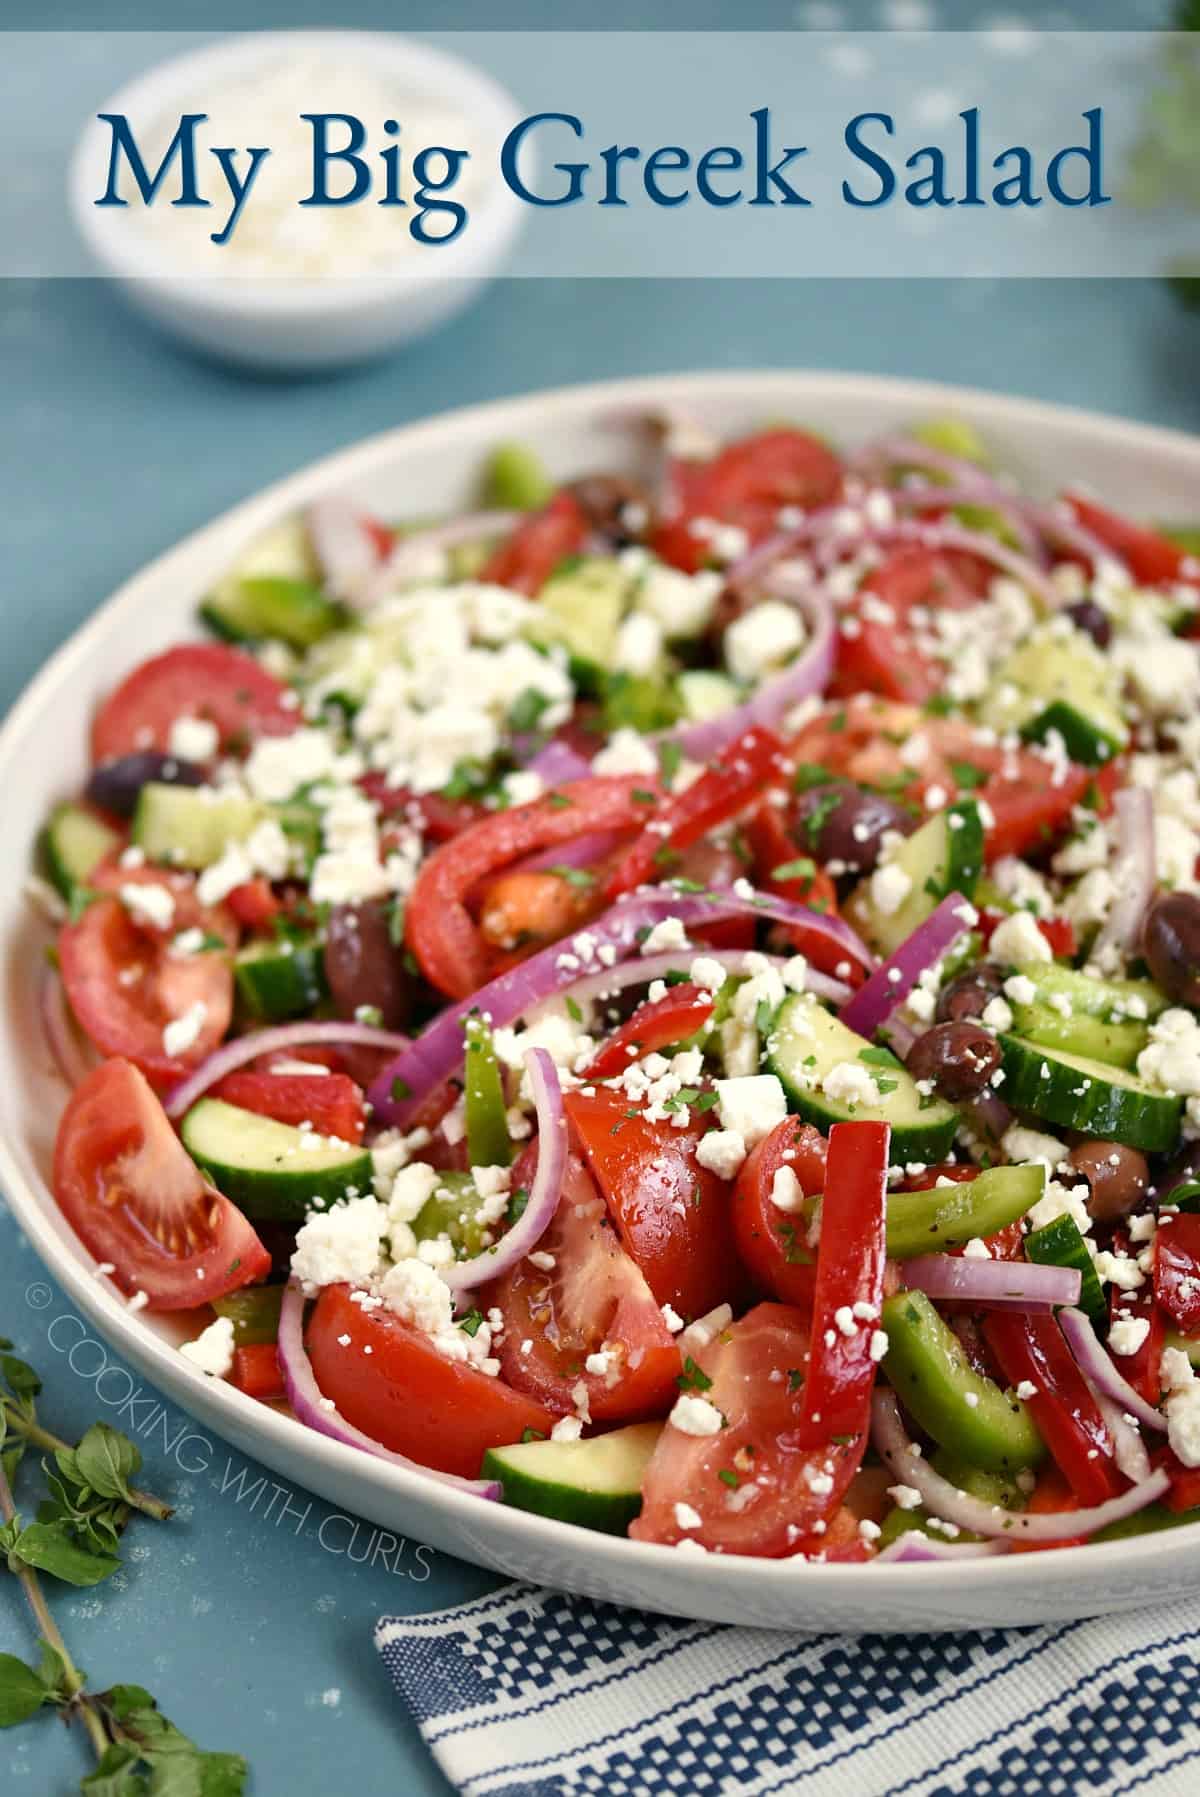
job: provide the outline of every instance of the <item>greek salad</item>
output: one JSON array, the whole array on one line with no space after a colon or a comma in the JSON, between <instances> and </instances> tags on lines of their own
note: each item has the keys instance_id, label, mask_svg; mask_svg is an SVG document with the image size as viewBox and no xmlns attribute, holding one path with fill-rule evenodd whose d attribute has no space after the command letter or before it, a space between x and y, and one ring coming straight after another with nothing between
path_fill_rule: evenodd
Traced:
<instances>
[{"instance_id":1,"label":"greek salad","mask_svg":"<svg viewBox=\"0 0 1200 1797\"><path fill-rule=\"evenodd\" d=\"M679 1550L823 1561L924 1561L1092 1543L1200 1518L1200 547L1187 531L1135 522L1069 485L1049 504L1023 495L964 422L938 419L846 452L790 422L720 444L687 419L645 420L642 453L628 469L557 484L524 445L499 446L468 515L397 523L330 496L256 540L199 606L207 634L136 666L94 715L88 783L49 815L32 890L57 923L41 994L45 1032L70 1093L58 1130L52 1185L63 1214L130 1307L187 1313L192 1364L341 1441L489 1500Z\"/></svg>"}]
</instances>

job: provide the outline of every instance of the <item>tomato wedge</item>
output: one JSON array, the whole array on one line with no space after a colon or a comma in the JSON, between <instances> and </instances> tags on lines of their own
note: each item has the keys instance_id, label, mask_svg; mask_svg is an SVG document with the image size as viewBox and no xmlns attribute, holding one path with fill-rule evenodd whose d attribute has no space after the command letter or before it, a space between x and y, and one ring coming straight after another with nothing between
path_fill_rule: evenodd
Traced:
<instances>
[{"instance_id":1,"label":"tomato wedge","mask_svg":"<svg viewBox=\"0 0 1200 1797\"><path fill-rule=\"evenodd\" d=\"M486 1289L480 1304L500 1307L506 1325L497 1349L503 1378L559 1415L575 1412L580 1382L586 1394L588 1414L594 1422L617 1423L663 1415L675 1396L681 1355L645 1277L618 1241L596 1187L579 1158L570 1156L559 1210L538 1247L554 1259L554 1268L537 1268L527 1258ZM608 1362L602 1372L588 1371L587 1359L601 1353ZM513 1179L519 1183L525 1177L519 1164Z\"/></svg>"},{"instance_id":2,"label":"tomato wedge","mask_svg":"<svg viewBox=\"0 0 1200 1797\"><path fill-rule=\"evenodd\" d=\"M922 704L944 685L947 670L945 662L921 648L913 612L962 610L977 604L986 592L994 570L978 556L907 545L893 552L864 582L839 630L834 691L846 693L868 690L894 700ZM891 612L890 620L880 621L881 609Z\"/></svg>"},{"instance_id":3,"label":"tomato wedge","mask_svg":"<svg viewBox=\"0 0 1200 1797\"><path fill-rule=\"evenodd\" d=\"M701 1376L691 1375L690 1395L703 1397L725 1420L725 1426L707 1436L690 1435L668 1423L643 1476L643 1509L628 1531L634 1540L674 1543L687 1538L724 1553L779 1557L801 1551L818 1526L835 1514L862 1458L863 1439L809 1450L800 1445L797 1432L801 1417L800 1385L809 1347L810 1328L805 1314L788 1306L764 1302L694 1355ZM681 1526L679 1505L689 1506L701 1518L698 1529Z\"/></svg>"},{"instance_id":4,"label":"tomato wedge","mask_svg":"<svg viewBox=\"0 0 1200 1797\"><path fill-rule=\"evenodd\" d=\"M302 720L298 706L287 702L295 697L250 655L222 643L175 647L140 664L109 696L93 721L91 743L93 760L99 762L145 749L168 750L171 726L182 717L207 719L217 726L225 753L241 747L258 736L290 735Z\"/></svg>"},{"instance_id":5,"label":"tomato wedge","mask_svg":"<svg viewBox=\"0 0 1200 1797\"><path fill-rule=\"evenodd\" d=\"M488 949L466 904L467 897L487 877L521 857L592 831L639 828L648 808L643 795L651 789L644 776L604 776L568 783L551 795L511 810L490 814L435 851L421 868L406 909L406 940L429 982L450 998L466 998L489 978Z\"/></svg>"},{"instance_id":6,"label":"tomato wedge","mask_svg":"<svg viewBox=\"0 0 1200 1797\"><path fill-rule=\"evenodd\" d=\"M816 1128L789 1116L755 1147L741 1167L734 1189L732 1211L736 1246L741 1259L757 1284L773 1297L809 1311L816 1288L816 1252L808 1246L806 1218L783 1210L773 1202L774 1181L781 1168L791 1167L804 1196L814 1196L824 1191L827 1144Z\"/></svg>"},{"instance_id":7,"label":"tomato wedge","mask_svg":"<svg viewBox=\"0 0 1200 1797\"><path fill-rule=\"evenodd\" d=\"M774 893L828 917L837 914L837 893L834 881L789 834L777 805L767 801L744 822L743 835L754 859L754 883L758 889ZM786 941L820 970L830 973L846 959L844 950L824 934L803 923L775 926ZM797 869L780 877L780 870Z\"/></svg>"},{"instance_id":8,"label":"tomato wedge","mask_svg":"<svg viewBox=\"0 0 1200 1797\"><path fill-rule=\"evenodd\" d=\"M496 549L484 565L479 576L480 581L506 586L529 595L537 594L562 560L582 552L591 531L588 516L576 497L568 491L561 491L542 508L521 521L507 540Z\"/></svg>"},{"instance_id":9,"label":"tomato wedge","mask_svg":"<svg viewBox=\"0 0 1200 1797\"><path fill-rule=\"evenodd\" d=\"M540 1403L464 1361L452 1361L440 1352L431 1337L386 1309L367 1311L353 1301L349 1285L322 1288L308 1324L306 1345L317 1384L347 1421L386 1447L426 1466L467 1477L477 1477L487 1449L517 1443L527 1429L548 1436L556 1417Z\"/></svg>"},{"instance_id":10,"label":"tomato wedge","mask_svg":"<svg viewBox=\"0 0 1200 1797\"><path fill-rule=\"evenodd\" d=\"M670 987L664 997L644 1001L627 1021L606 1040L586 1071L585 1079L602 1080L621 1074L626 1068L645 1055L683 1042L709 1022L714 1006L714 996L688 981Z\"/></svg>"},{"instance_id":11,"label":"tomato wedge","mask_svg":"<svg viewBox=\"0 0 1200 1797\"><path fill-rule=\"evenodd\" d=\"M675 462L669 471L668 484L674 503L653 534L652 547L661 558L690 573L702 568L709 554L706 524L715 522L743 528L751 542L758 542L779 528L778 512L786 507L810 510L831 502L841 490L842 468L836 456L821 440L805 432L784 428L764 431L725 446L709 463Z\"/></svg>"},{"instance_id":12,"label":"tomato wedge","mask_svg":"<svg viewBox=\"0 0 1200 1797\"><path fill-rule=\"evenodd\" d=\"M1155 1242L1153 1287L1156 1304L1184 1335L1200 1334L1200 1214L1182 1211L1172 1219L1169 1227L1160 1230Z\"/></svg>"},{"instance_id":13,"label":"tomato wedge","mask_svg":"<svg viewBox=\"0 0 1200 1797\"><path fill-rule=\"evenodd\" d=\"M103 896L90 903L76 921L63 925L58 938L59 965L68 999L80 1026L103 1053L133 1060L161 1088L178 1079L216 1047L227 1033L233 1010L233 977L229 956L217 948L186 956L171 952L171 935L194 927L231 948L237 941L237 930L223 908L200 906L190 876L158 869L121 869L106 865L91 876L91 884L105 892L128 885L166 887L176 901L169 928L158 929L140 916L135 918L118 897ZM169 1054L164 1044L164 1027L198 1006L204 1007L199 1028L186 1049Z\"/></svg>"},{"instance_id":14,"label":"tomato wedge","mask_svg":"<svg viewBox=\"0 0 1200 1797\"><path fill-rule=\"evenodd\" d=\"M1182 547L1153 529L1132 522L1076 493L1066 493L1065 502L1077 521L1127 565L1137 583L1150 586L1168 583L1200 584L1194 558Z\"/></svg>"},{"instance_id":15,"label":"tomato wedge","mask_svg":"<svg viewBox=\"0 0 1200 1797\"><path fill-rule=\"evenodd\" d=\"M658 1304L669 1303L686 1319L698 1317L733 1295L737 1284L730 1197L727 1184L697 1161L696 1150L712 1119L709 1115L693 1116L686 1129L675 1128L673 1118L654 1123L633 1108L621 1091L598 1088L591 1093L577 1089L564 1094L564 1106L573 1137L580 1145L625 1247L646 1278Z\"/></svg>"},{"instance_id":16,"label":"tomato wedge","mask_svg":"<svg viewBox=\"0 0 1200 1797\"><path fill-rule=\"evenodd\" d=\"M983 1323L983 1333L1010 1386L1030 1381L1035 1392L1026 1402L1052 1456L1083 1507L1098 1505L1119 1494L1126 1484L1112 1460L1112 1440L1090 1390L1078 1369L1055 1317L991 1311Z\"/></svg>"},{"instance_id":17,"label":"tomato wedge","mask_svg":"<svg viewBox=\"0 0 1200 1797\"><path fill-rule=\"evenodd\" d=\"M283 909L280 899L275 896L270 884L265 878L257 877L233 889L225 901L234 918L247 930L264 930Z\"/></svg>"},{"instance_id":18,"label":"tomato wedge","mask_svg":"<svg viewBox=\"0 0 1200 1797\"><path fill-rule=\"evenodd\" d=\"M59 1208L96 1260L114 1265L113 1280L128 1294L145 1292L152 1310L192 1309L270 1274L270 1258L249 1222L233 1204L207 1183L178 1140L160 1104L142 1073L127 1060L113 1059L95 1068L73 1093L57 1129L52 1182Z\"/></svg>"},{"instance_id":19,"label":"tomato wedge","mask_svg":"<svg viewBox=\"0 0 1200 1797\"><path fill-rule=\"evenodd\" d=\"M362 1089L346 1074L338 1072L311 1075L282 1073L245 1068L229 1073L212 1088L212 1096L238 1107L294 1126L306 1122L318 1133L352 1143L361 1142L366 1124Z\"/></svg>"}]
</instances>

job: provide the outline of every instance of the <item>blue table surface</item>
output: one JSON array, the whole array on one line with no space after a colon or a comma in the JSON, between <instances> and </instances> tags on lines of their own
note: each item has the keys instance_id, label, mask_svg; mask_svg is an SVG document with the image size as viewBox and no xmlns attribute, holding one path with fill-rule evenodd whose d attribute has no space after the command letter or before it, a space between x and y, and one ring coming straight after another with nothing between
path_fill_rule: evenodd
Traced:
<instances>
[{"instance_id":1,"label":"blue table surface","mask_svg":"<svg viewBox=\"0 0 1200 1797\"><path fill-rule=\"evenodd\" d=\"M925 376L1040 396L1192 429L1200 428L1200 320L1181 315L1161 288L1137 283L836 283L501 283L442 334L391 361L333 379L297 383L250 379L186 358L141 328L99 283L0 283L0 568L0 707L7 707L43 659L130 573L193 527L300 464L370 432L470 401L579 380L668 369L804 365ZM409 1543L398 1549L250 1464L203 1430L176 1441L186 1420L174 1410L148 1428L148 1401L123 1421L146 1430L144 1482L180 1504L169 1532L144 1523L130 1530L124 1571L101 1593L55 1591L55 1609L79 1661L98 1682L133 1679L153 1689L168 1713L207 1744L245 1752L259 1793L337 1791L430 1795L447 1790L393 1696L371 1646L371 1624L381 1612L426 1610L486 1589L490 1576ZM63 1349L87 1333L44 1273L10 1216L0 1213L0 1328L46 1375L44 1413L58 1431L73 1436L129 1389L94 1339L69 1362ZM0 1741L0 1783L17 1793L68 1790L86 1767L82 1745L47 1718ZM30 1633L11 1584L0 1597L0 1651L28 1651ZM115 25L153 22L131 3L109 8ZM482 8L458 4L442 24L481 23ZM774 23L784 9L759 7L753 22ZM677 23L666 4L642 22ZM514 6L511 22L542 23Z\"/></svg>"}]
</instances>

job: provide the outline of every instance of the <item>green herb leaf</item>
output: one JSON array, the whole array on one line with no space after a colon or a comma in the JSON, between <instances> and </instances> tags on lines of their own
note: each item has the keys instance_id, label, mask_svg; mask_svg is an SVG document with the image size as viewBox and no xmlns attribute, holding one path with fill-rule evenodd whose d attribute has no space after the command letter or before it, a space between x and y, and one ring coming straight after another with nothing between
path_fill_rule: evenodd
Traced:
<instances>
[{"instance_id":1,"label":"green herb leaf","mask_svg":"<svg viewBox=\"0 0 1200 1797\"><path fill-rule=\"evenodd\" d=\"M508 723L511 730L518 733L526 733L534 730L550 702L548 696L536 688L530 687L523 690L509 708Z\"/></svg>"},{"instance_id":2,"label":"green herb leaf","mask_svg":"<svg viewBox=\"0 0 1200 1797\"><path fill-rule=\"evenodd\" d=\"M476 1309L472 1309L459 1319L458 1327L470 1337L474 1337L485 1320L483 1313Z\"/></svg>"},{"instance_id":3,"label":"green herb leaf","mask_svg":"<svg viewBox=\"0 0 1200 1797\"><path fill-rule=\"evenodd\" d=\"M562 879L568 884L578 889L587 889L595 885L596 875L588 869L559 864L545 869L548 873Z\"/></svg>"},{"instance_id":4,"label":"green herb leaf","mask_svg":"<svg viewBox=\"0 0 1200 1797\"><path fill-rule=\"evenodd\" d=\"M685 1357L683 1371L676 1379L676 1383L680 1390L686 1391L691 1390L702 1392L711 1388L713 1381L698 1365L691 1355Z\"/></svg>"},{"instance_id":5,"label":"green herb leaf","mask_svg":"<svg viewBox=\"0 0 1200 1797\"><path fill-rule=\"evenodd\" d=\"M577 1023L582 1023L583 1019L583 1013L581 1008L577 1001L568 995L565 1000L565 1007L569 1016Z\"/></svg>"},{"instance_id":6,"label":"green herb leaf","mask_svg":"<svg viewBox=\"0 0 1200 1797\"><path fill-rule=\"evenodd\" d=\"M778 881L802 880L812 882L816 873L816 865L811 857L802 857L785 863L772 869L770 879Z\"/></svg>"},{"instance_id":7,"label":"green herb leaf","mask_svg":"<svg viewBox=\"0 0 1200 1797\"><path fill-rule=\"evenodd\" d=\"M990 776L987 771L965 761L951 761L950 771L958 787L965 790L972 790L986 783Z\"/></svg>"},{"instance_id":8,"label":"green herb leaf","mask_svg":"<svg viewBox=\"0 0 1200 1797\"><path fill-rule=\"evenodd\" d=\"M859 1052L858 1059L865 1064L903 1070L903 1064L893 1051L885 1046L869 1046Z\"/></svg>"},{"instance_id":9,"label":"green herb leaf","mask_svg":"<svg viewBox=\"0 0 1200 1797\"><path fill-rule=\"evenodd\" d=\"M17 1398L29 1398L36 1397L42 1389L42 1383L39 1376L28 1363L9 1354L2 1354L0 1358L0 1372L9 1388Z\"/></svg>"},{"instance_id":10,"label":"green herb leaf","mask_svg":"<svg viewBox=\"0 0 1200 1797\"><path fill-rule=\"evenodd\" d=\"M53 1702L39 1673L15 1656L0 1652L0 1727L9 1727L24 1721L36 1713L48 1700Z\"/></svg>"},{"instance_id":11,"label":"green herb leaf","mask_svg":"<svg viewBox=\"0 0 1200 1797\"><path fill-rule=\"evenodd\" d=\"M717 1475L721 1482L731 1489L737 1489L739 1484L738 1474L730 1468L721 1468Z\"/></svg>"},{"instance_id":12,"label":"green herb leaf","mask_svg":"<svg viewBox=\"0 0 1200 1797\"><path fill-rule=\"evenodd\" d=\"M142 1459L139 1449L124 1435L105 1422L97 1422L89 1428L75 1450L74 1465L80 1481L102 1496L131 1502L130 1482L141 1467Z\"/></svg>"},{"instance_id":13,"label":"green herb leaf","mask_svg":"<svg viewBox=\"0 0 1200 1797\"><path fill-rule=\"evenodd\" d=\"M672 787L683 760L683 750L677 742L667 739L658 744L658 759L663 784L668 788Z\"/></svg>"},{"instance_id":14,"label":"green herb leaf","mask_svg":"<svg viewBox=\"0 0 1200 1797\"><path fill-rule=\"evenodd\" d=\"M75 1586L88 1587L101 1582L117 1570L120 1563L116 1555L92 1552L78 1544L65 1522L35 1522L22 1529L10 1551L12 1557Z\"/></svg>"}]
</instances>

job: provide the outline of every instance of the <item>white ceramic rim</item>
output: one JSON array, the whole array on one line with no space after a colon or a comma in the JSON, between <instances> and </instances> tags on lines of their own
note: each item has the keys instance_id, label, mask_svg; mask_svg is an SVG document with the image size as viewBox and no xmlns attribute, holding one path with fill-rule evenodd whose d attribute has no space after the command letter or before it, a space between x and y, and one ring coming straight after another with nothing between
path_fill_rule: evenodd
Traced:
<instances>
[{"instance_id":1,"label":"white ceramic rim","mask_svg":"<svg viewBox=\"0 0 1200 1797\"><path fill-rule=\"evenodd\" d=\"M0 792L20 778L28 724L52 689L69 682L117 620L132 620L156 586L170 577L171 564L211 532L240 528L245 538L322 493L350 487L401 446L412 455L439 437L470 436L502 412L504 433L537 442L539 429L587 408L607 417L736 396L749 386L776 381L783 395L796 385L833 403L850 395L916 416L935 413L981 414L1022 434L1061 425L1119 435L1127 455L1183 463L1200 491L1200 441L1183 433L1056 405L932 382L839 373L757 369L641 378L580 385L460 409L379 434L322 458L238 505L158 557L128 581L61 647L29 685L0 730ZM6 1140L0 1138L0 1179L14 1214L43 1262L79 1309L114 1347L179 1402L209 1421L229 1416L234 1438L259 1440L268 1465L300 1455L338 1477L354 1475L357 1483L438 1510L469 1541L485 1533L497 1556L528 1560L544 1547L559 1565L573 1554L625 1586L642 1575L656 1608L689 1613L686 1597L673 1603L658 1594L680 1585L680 1558L674 1549L601 1534L491 1503L433 1482L331 1440L190 1367L171 1345L141 1324L118 1294L56 1240L42 1208L53 1196L27 1183ZM710 1554L686 1565L706 1593L692 1615L719 1615L723 1596L741 1608L779 1594L781 1579L826 1608L867 1597L882 1617L952 1584L956 1612L969 1605L979 1618L968 1626L948 1618L938 1627L989 1626L989 1599L1011 1608L1022 1589L1051 1587L1079 1616L1105 1609L1105 1602L1062 1597L1082 1584L1099 1589L1119 1565L1126 1589L1139 1570L1188 1556L1200 1543L1199 1523L1088 1548L1085 1561L1071 1547L941 1564L805 1564Z\"/></svg>"},{"instance_id":2,"label":"white ceramic rim","mask_svg":"<svg viewBox=\"0 0 1200 1797\"><path fill-rule=\"evenodd\" d=\"M459 240L445 249L418 245L409 256L426 258L419 268L318 281L296 276L273 280L168 272L142 233L107 233L94 205L95 169L103 164L104 134L96 113L170 114L172 100L225 71L238 76L282 50L315 49L377 66L396 66L409 87L460 102L468 116L505 133L521 117L517 99L487 74L453 53L398 32L330 29L236 33L164 60L126 84L89 117L71 155L67 181L68 200L76 227L96 262L113 276L166 289L173 297L210 312L251 317L337 314L426 291L432 284L451 279L475 280L492 272L511 246L523 222L520 201L499 183L483 187L472 204L470 222Z\"/></svg>"}]
</instances>

